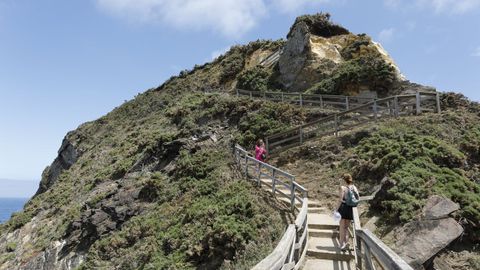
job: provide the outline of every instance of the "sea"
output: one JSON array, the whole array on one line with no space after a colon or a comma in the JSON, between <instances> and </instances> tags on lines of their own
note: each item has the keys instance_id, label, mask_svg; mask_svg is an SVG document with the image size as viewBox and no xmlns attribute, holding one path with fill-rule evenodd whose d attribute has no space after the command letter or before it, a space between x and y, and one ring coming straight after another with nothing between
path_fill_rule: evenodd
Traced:
<instances>
[{"instance_id":1,"label":"sea","mask_svg":"<svg viewBox=\"0 0 480 270\"><path fill-rule=\"evenodd\" d=\"M9 219L10 219L12 213L17 212L23 209L24 204L28 201L28 198L0 198L0 223L3 223Z\"/></svg>"}]
</instances>

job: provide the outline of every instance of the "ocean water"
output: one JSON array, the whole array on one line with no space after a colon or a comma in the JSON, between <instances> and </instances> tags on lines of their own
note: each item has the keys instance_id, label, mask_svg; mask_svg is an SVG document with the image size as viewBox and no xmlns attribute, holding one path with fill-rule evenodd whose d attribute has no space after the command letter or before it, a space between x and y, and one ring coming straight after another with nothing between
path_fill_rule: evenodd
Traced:
<instances>
[{"instance_id":1,"label":"ocean water","mask_svg":"<svg viewBox=\"0 0 480 270\"><path fill-rule=\"evenodd\" d=\"M15 212L20 211L28 200L28 198L0 198L0 223L2 223L6 221L10 218L12 213Z\"/></svg>"}]
</instances>

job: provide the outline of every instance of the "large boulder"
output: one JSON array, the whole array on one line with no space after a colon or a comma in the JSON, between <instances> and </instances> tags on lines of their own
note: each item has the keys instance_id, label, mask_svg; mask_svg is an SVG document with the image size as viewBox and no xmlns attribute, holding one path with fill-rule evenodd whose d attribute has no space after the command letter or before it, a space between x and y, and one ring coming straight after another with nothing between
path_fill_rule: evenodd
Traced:
<instances>
[{"instance_id":1,"label":"large boulder","mask_svg":"<svg viewBox=\"0 0 480 270\"><path fill-rule=\"evenodd\" d=\"M464 228L448 215L459 209L458 205L446 198L434 195L428 199L423 211L422 216L417 220L412 221L408 223L401 228L392 232L395 244L392 248L408 263L415 269L424 269L424 265L430 263L436 255L456 239L462 235Z\"/></svg>"}]
</instances>

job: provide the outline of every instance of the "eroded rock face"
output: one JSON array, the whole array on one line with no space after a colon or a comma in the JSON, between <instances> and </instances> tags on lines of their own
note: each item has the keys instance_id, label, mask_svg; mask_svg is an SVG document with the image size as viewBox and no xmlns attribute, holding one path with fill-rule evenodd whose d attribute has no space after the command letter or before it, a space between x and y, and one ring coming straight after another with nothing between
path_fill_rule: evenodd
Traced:
<instances>
[{"instance_id":1,"label":"eroded rock face","mask_svg":"<svg viewBox=\"0 0 480 270\"><path fill-rule=\"evenodd\" d=\"M58 152L58 156L50 166L46 168L42 174L42 179L40 183L39 188L35 195L37 195L44 192L48 189L55 183L59 176L63 171L67 170L78 160L79 154L74 145L68 138L68 134L64 139L60 148Z\"/></svg>"},{"instance_id":2,"label":"eroded rock face","mask_svg":"<svg viewBox=\"0 0 480 270\"><path fill-rule=\"evenodd\" d=\"M51 269L66 270L74 269L83 262L83 255L79 254L73 254L72 256L64 257L62 258L59 253L66 242L61 242L55 241L51 247L44 251L39 254L32 259L25 265L17 269L28 270L47 270Z\"/></svg>"},{"instance_id":3,"label":"eroded rock face","mask_svg":"<svg viewBox=\"0 0 480 270\"><path fill-rule=\"evenodd\" d=\"M342 50L364 38L364 34L358 36L347 31L337 31L329 35L322 35L320 30L313 27L306 22L300 20L293 25L288 35L288 39L286 43L278 64L279 75L278 80L287 90L291 91L302 92L319 82L331 76L339 65L348 60L342 54ZM357 58L366 55L376 55L395 68L397 80L402 81L405 79L396 64L380 44L373 42L369 37L367 42L359 47L357 52L350 52L348 57ZM362 90L367 90L364 85L357 85L354 90L350 90L348 94L357 94ZM330 26L322 26L326 29Z\"/></svg>"},{"instance_id":4,"label":"eroded rock face","mask_svg":"<svg viewBox=\"0 0 480 270\"><path fill-rule=\"evenodd\" d=\"M94 242L110 232L118 230L122 225L132 217L137 215L145 209L144 201L150 201L149 194L144 192L141 187L133 189L126 186L122 187L121 183L117 183L117 189L114 193L108 194L106 198L91 208L84 210L80 218L72 222L67 230L65 236L66 242L59 254L63 257L73 254L81 254L87 251Z\"/></svg>"},{"instance_id":5,"label":"eroded rock face","mask_svg":"<svg viewBox=\"0 0 480 270\"><path fill-rule=\"evenodd\" d=\"M303 68L307 59L307 53L310 36L309 34L307 25L304 23L300 23L295 26L292 30L291 35L286 44L283 52L279 59L279 63L280 81L285 87L290 88L294 82L299 73Z\"/></svg>"}]
</instances>

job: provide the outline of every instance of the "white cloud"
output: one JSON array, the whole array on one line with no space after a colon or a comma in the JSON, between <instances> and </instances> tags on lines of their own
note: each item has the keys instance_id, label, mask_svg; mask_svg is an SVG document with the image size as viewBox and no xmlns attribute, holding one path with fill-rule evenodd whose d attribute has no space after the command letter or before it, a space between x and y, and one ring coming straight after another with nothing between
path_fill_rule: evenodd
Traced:
<instances>
[{"instance_id":1,"label":"white cloud","mask_svg":"<svg viewBox=\"0 0 480 270\"><path fill-rule=\"evenodd\" d=\"M476 57L480 57L480 46L476 48L472 54L472 56Z\"/></svg>"},{"instance_id":2,"label":"white cloud","mask_svg":"<svg viewBox=\"0 0 480 270\"><path fill-rule=\"evenodd\" d=\"M389 29L384 29L379 33L378 38L380 42L385 43L390 42L393 38L395 34L395 29L393 28L387 28Z\"/></svg>"},{"instance_id":3,"label":"white cloud","mask_svg":"<svg viewBox=\"0 0 480 270\"><path fill-rule=\"evenodd\" d=\"M436 13L447 13L462 14L474 9L480 6L480 0L417 0L417 4L423 7L430 7L434 9Z\"/></svg>"},{"instance_id":4,"label":"white cloud","mask_svg":"<svg viewBox=\"0 0 480 270\"><path fill-rule=\"evenodd\" d=\"M271 2L275 8L277 8L280 12L285 13L293 13L298 11L306 7L307 6L317 5L330 2L330 0L271 0Z\"/></svg>"},{"instance_id":5,"label":"white cloud","mask_svg":"<svg viewBox=\"0 0 480 270\"><path fill-rule=\"evenodd\" d=\"M128 19L136 22L151 23L164 23L178 28L199 30L208 29L212 29L226 36L234 38L240 36L254 27L258 22L260 18L266 15L267 8L263 0L245 0L241 1L231 0L96 0L97 5L102 9L108 12Z\"/></svg>"},{"instance_id":6,"label":"white cloud","mask_svg":"<svg viewBox=\"0 0 480 270\"><path fill-rule=\"evenodd\" d=\"M412 8L417 9L425 9L432 10L438 14L463 14L476 9L480 7L480 0L416 0L412 1L400 0L384 0L384 4L388 7L397 9L398 8L408 9Z\"/></svg>"},{"instance_id":7,"label":"white cloud","mask_svg":"<svg viewBox=\"0 0 480 270\"><path fill-rule=\"evenodd\" d=\"M137 23L159 23L168 25L179 29L208 30L212 30L220 33L230 38L238 38L256 26L263 17L267 16L269 11L275 10L281 13L294 13L299 11L307 6L313 6L329 2L332 0L221 0L94 0L98 7L105 12L124 18Z\"/></svg>"}]
</instances>

